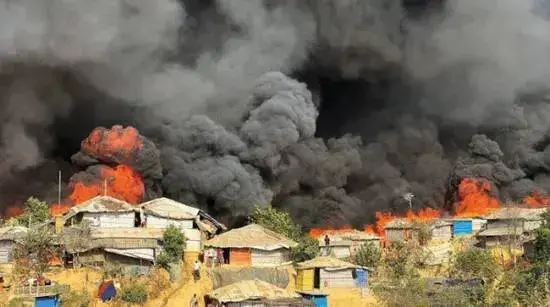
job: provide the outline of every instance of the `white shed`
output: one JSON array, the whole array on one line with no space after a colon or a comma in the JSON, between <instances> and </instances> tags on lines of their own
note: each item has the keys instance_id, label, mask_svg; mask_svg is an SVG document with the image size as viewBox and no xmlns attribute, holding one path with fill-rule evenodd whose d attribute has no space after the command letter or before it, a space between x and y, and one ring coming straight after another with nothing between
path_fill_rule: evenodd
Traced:
<instances>
[{"instance_id":1,"label":"white shed","mask_svg":"<svg viewBox=\"0 0 550 307\"><path fill-rule=\"evenodd\" d=\"M64 217L64 224L75 224L84 221L88 221L92 227L107 228L133 228L140 225L136 225L136 207L123 201L107 196L99 196L72 207Z\"/></svg>"},{"instance_id":2,"label":"white shed","mask_svg":"<svg viewBox=\"0 0 550 307\"><path fill-rule=\"evenodd\" d=\"M176 226L182 230L194 228L194 220L199 217L197 215L198 210L190 210L185 205L167 198L159 198L142 204L141 206L146 218L146 227L153 228L166 228L170 225Z\"/></svg>"}]
</instances>

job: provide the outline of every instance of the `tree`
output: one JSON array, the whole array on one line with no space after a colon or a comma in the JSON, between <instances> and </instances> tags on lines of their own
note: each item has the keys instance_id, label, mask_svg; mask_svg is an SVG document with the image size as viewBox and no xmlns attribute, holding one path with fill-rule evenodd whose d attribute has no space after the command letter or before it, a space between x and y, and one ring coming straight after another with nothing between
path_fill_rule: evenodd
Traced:
<instances>
[{"instance_id":1,"label":"tree","mask_svg":"<svg viewBox=\"0 0 550 307\"><path fill-rule=\"evenodd\" d=\"M256 207L252 216L252 222L261 225L266 228L283 235L293 240L298 241L303 238L303 234L300 226L295 223L288 212L280 211L269 206L270 207Z\"/></svg>"},{"instance_id":2,"label":"tree","mask_svg":"<svg viewBox=\"0 0 550 307\"><path fill-rule=\"evenodd\" d=\"M303 232L301 227L293 221L289 213L275 209L269 206L270 207L256 207L251 218L251 221L273 231L281 234L297 242L299 245L291 250L291 257L294 262L302 262L313 258L317 256L319 252L319 242L314 238Z\"/></svg>"},{"instance_id":3,"label":"tree","mask_svg":"<svg viewBox=\"0 0 550 307\"><path fill-rule=\"evenodd\" d=\"M541 228L537 230L535 242L534 246L535 252L535 260L538 262L550 262L550 228Z\"/></svg>"},{"instance_id":4,"label":"tree","mask_svg":"<svg viewBox=\"0 0 550 307\"><path fill-rule=\"evenodd\" d=\"M493 280L497 276L499 269L498 265L491 254L487 250L476 248L472 248L458 253L455 260L454 269L459 276L465 278L472 278L476 277L481 278L486 281Z\"/></svg>"},{"instance_id":5,"label":"tree","mask_svg":"<svg viewBox=\"0 0 550 307\"><path fill-rule=\"evenodd\" d=\"M163 268L168 269L171 263L177 263L181 260L185 246L186 242L185 236L181 232L179 228L171 224L164 230L163 237L163 246L164 250L159 255L157 258L157 264Z\"/></svg>"},{"instance_id":6,"label":"tree","mask_svg":"<svg viewBox=\"0 0 550 307\"><path fill-rule=\"evenodd\" d=\"M375 245L371 243L367 243L360 246L357 250L355 255L352 260L355 264L366 267L375 268L377 267L380 261L381 257L381 249Z\"/></svg>"},{"instance_id":7,"label":"tree","mask_svg":"<svg viewBox=\"0 0 550 307\"><path fill-rule=\"evenodd\" d=\"M31 197L25 201L23 214L17 218L21 226L29 227L33 224L41 223L49 219L49 207L47 203L38 199L39 198Z\"/></svg>"},{"instance_id":8,"label":"tree","mask_svg":"<svg viewBox=\"0 0 550 307\"><path fill-rule=\"evenodd\" d=\"M18 244L14 247L14 258L16 263L17 271L25 275L30 274L42 275L48 268L50 261L59 255L54 245L54 237L46 228L31 228Z\"/></svg>"}]
</instances>

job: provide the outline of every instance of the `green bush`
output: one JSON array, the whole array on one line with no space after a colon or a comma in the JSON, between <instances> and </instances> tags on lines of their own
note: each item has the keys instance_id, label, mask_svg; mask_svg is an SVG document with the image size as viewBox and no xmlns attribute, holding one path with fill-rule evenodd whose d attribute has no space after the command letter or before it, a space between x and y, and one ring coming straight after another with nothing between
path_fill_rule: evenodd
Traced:
<instances>
[{"instance_id":1,"label":"green bush","mask_svg":"<svg viewBox=\"0 0 550 307\"><path fill-rule=\"evenodd\" d=\"M537 230L535 244L534 246L535 250L535 258L537 262L550 262L550 228L541 228Z\"/></svg>"},{"instance_id":2,"label":"green bush","mask_svg":"<svg viewBox=\"0 0 550 307\"><path fill-rule=\"evenodd\" d=\"M89 295L86 291L80 290L82 291L70 291L69 293L62 295L61 300L61 307L88 307L90 304L91 300Z\"/></svg>"},{"instance_id":3,"label":"green bush","mask_svg":"<svg viewBox=\"0 0 550 307\"><path fill-rule=\"evenodd\" d=\"M494 279L497 275L499 271L499 267L491 254L486 250L477 248L473 248L458 253L456 257L454 267L455 273L463 278L472 278L476 277L484 279L485 281Z\"/></svg>"},{"instance_id":4,"label":"green bush","mask_svg":"<svg viewBox=\"0 0 550 307\"><path fill-rule=\"evenodd\" d=\"M351 259L355 264L366 267L375 268L377 267L380 261L381 257L381 249L373 244L371 243L367 243L360 246L357 250L355 256Z\"/></svg>"},{"instance_id":5,"label":"green bush","mask_svg":"<svg viewBox=\"0 0 550 307\"><path fill-rule=\"evenodd\" d=\"M171 264L173 259L166 253L163 251L157 256L156 261L156 265L159 267L164 269L168 271L170 268L170 264Z\"/></svg>"},{"instance_id":6,"label":"green bush","mask_svg":"<svg viewBox=\"0 0 550 307\"><path fill-rule=\"evenodd\" d=\"M180 229L173 225L169 225L165 230L163 234L163 243L164 251L169 259L169 263L176 263L180 261L182 257L185 246L185 238Z\"/></svg>"},{"instance_id":7,"label":"green bush","mask_svg":"<svg viewBox=\"0 0 550 307\"><path fill-rule=\"evenodd\" d=\"M146 302L148 298L148 293L146 284L141 283L131 283L133 284L126 285L121 288L120 298L124 301L130 303L142 304Z\"/></svg>"}]
</instances>

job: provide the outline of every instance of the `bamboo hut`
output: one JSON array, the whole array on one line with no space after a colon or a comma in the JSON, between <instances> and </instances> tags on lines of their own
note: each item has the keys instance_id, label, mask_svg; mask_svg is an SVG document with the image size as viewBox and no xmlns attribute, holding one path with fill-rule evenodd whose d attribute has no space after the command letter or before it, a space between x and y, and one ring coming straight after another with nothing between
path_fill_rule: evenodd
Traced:
<instances>
[{"instance_id":1,"label":"bamboo hut","mask_svg":"<svg viewBox=\"0 0 550 307\"><path fill-rule=\"evenodd\" d=\"M299 291L310 291L314 289L333 288L341 288L356 287L357 283L356 278L357 274L356 270L366 270L366 269L351 263L347 262L331 257L322 256L298 264L296 283L296 289Z\"/></svg>"},{"instance_id":2,"label":"bamboo hut","mask_svg":"<svg viewBox=\"0 0 550 307\"><path fill-rule=\"evenodd\" d=\"M252 224L229 231L217 236L212 239L205 242L205 246L222 249L228 264L245 265L280 265L290 261L290 248L295 247L297 243L282 235L256 224Z\"/></svg>"},{"instance_id":3,"label":"bamboo hut","mask_svg":"<svg viewBox=\"0 0 550 307\"><path fill-rule=\"evenodd\" d=\"M228 285L214 290L207 295L207 299L209 306L246 307L289 307L314 306L309 302L296 293L278 287L258 279L253 280L247 280Z\"/></svg>"},{"instance_id":4,"label":"bamboo hut","mask_svg":"<svg viewBox=\"0 0 550 307\"><path fill-rule=\"evenodd\" d=\"M452 223L442 220L435 220L423 222L417 222L406 219L394 219L385 226L385 235L387 242L391 243L394 242L401 242L411 240L418 241L422 225L425 224L429 233L430 240L437 241L450 241L453 235L452 230Z\"/></svg>"}]
</instances>

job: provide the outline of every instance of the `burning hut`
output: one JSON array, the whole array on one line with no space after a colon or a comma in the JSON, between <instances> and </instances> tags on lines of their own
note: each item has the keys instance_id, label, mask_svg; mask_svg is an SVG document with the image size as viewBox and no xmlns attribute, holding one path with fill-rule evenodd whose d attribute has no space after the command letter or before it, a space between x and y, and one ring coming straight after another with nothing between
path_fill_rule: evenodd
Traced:
<instances>
[{"instance_id":1,"label":"burning hut","mask_svg":"<svg viewBox=\"0 0 550 307\"><path fill-rule=\"evenodd\" d=\"M453 232L453 237L471 236L475 235L481 231L485 225L487 221L485 219L477 218L456 218L448 221L454 225L452 226Z\"/></svg>"},{"instance_id":2,"label":"burning hut","mask_svg":"<svg viewBox=\"0 0 550 307\"><path fill-rule=\"evenodd\" d=\"M423 225L427 227L429 239L435 241L449 241L452 237L452 223L438 219L422 222L417 222L406 219L395 219L386 224L385 229L385 238L388 243L397 242L401 242L409 240L414 240L419 241Z\"/></svg>"},{"instance_id":3,"label":"burning hut","mask_svg":"<svg viewBox=\"0 0 550 307\"><path fill-rule=\"evenodd\" d=\"M205 242L205 246L217 248L223 250L224 258L228 264L247 265L280 265L290 261L290 248L295 247L297 243L282 235L265 228L265 227L255 224L249 224L249 225L223 233Z\"/></svg>"},{"instance_id":4,"label":"burning hut","mask_svg":"<svg viewBox=\"0 0 550 307\"><path fill-rule=\"evenodd\" d=\"M337 258L342 259L354 256L358 248L365 244L372 244L377 247L380 247L380 237L373 234L356 230L347 231L338 233L322 233L318 238L320 247L325 249L325 235L328 235L330 240L329 246L330 254Z\"/></svg>"},{"instance_id":5,"label":"burning hut","mask_svg":"<svg viewBox=\"0 0 550 307\"><path fill-rule=\"evenodd\" d=\"M296 283L296 289L299 291L310 291L314 289L352 287L356 287L360 284L364 287L363 283L357 283L357 276L365 276L365 274L357 274L359 270L366 273L366 269L351 263L340 260L333 257L326 257L322 256L298 264Z\"/></svg>"},{"instance_id":6,"label":"burning hut","mask_svg":"<svg viewBox=\"0 0 550 307\"><path fill-rule=\"evenodd\" d=\"M313 304L294 292L283 289L258 279L242 281L216 289L207 295L208 306L247 307L292 307L313 306Z\"/></svg>"},{"instance_id":7,"label":"burning hut","mask_svg":"<svg viewBox=\"0 0 550 307\"><path fill-rule=\"evenodd\" d=\"M534 232L542 225L542 214L548 209L535 209L512 207L506 207L495 211L486 217L487 221L486 228L479 233L477 237L483 247L490 248L505 246L513 248L522 249L524 245L529 245L535 238Z\"/></svg>"},{"instance_id":8,"label":"burning hut","mask_svg":"<svg viewBox=\"0 0 550 307\"><path fill-rule=\"evenodd\" d=\"M28 229L25 227L4 227L0 229L0 264L4 264L12 262L12 256L13 248L16 242L20 239L27 233Z\"/></svg>"},{"instance_id":9,"label":"burning hut","mask_svg":"<svg viewBox=\"0 0 550 307\"><path fill-rule=\"evenodd\" d=\"M107 228L131 228L140 226L137 221L139 217L139 212L136 212L136 207L123 201L107 196L98 196L75 206L71 208L63 218L63 224L66 226L79 224L85 221L89 222L92 227Z\"/></svg>"}]
</instances>

